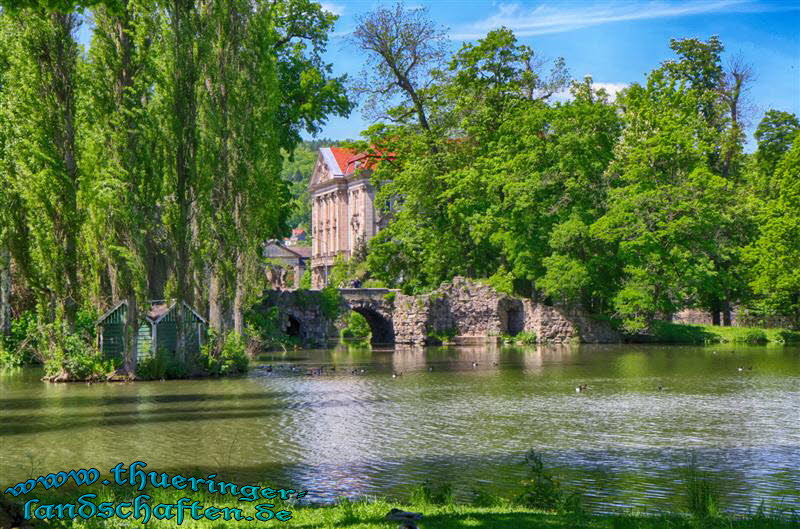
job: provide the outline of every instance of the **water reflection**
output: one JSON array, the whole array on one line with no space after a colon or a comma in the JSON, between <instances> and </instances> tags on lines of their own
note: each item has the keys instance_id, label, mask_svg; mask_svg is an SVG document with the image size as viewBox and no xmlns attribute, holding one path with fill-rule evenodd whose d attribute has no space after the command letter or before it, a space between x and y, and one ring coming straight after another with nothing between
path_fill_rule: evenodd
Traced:
<instances>
[{"instance_id":1,"label":"water reflection","mask_svg":"<svg viewBox=\"0 0 800 529\"><path fill-rule=\"evenodd\" d=\"M350 344L330 350L267 354L259 363L274 370L257 368L247 377L237 379L84 385L46 385L33 369L0 376L0 480L2 485L40 473L81 466L107 469L117 463L141 459L157 470L217 473L221 478L309 488L316 500L368 494L402 495L425 478L451 482L463 498L480 482L509 495L523 476L522 457L527 448L537 448L568 486L578 488L597 511L637 505L658 509L681 509L682 470L692 461L714 475L728 505L739 512L755 507L762 499L800 509L800 415L800 349L758 347L730 348L611 346L513 347L491 346L379 349ZM326 368L320 376L305 376L308 368ZM583 383L587 391L574 392Z\"/></svg>"}]
</instances>

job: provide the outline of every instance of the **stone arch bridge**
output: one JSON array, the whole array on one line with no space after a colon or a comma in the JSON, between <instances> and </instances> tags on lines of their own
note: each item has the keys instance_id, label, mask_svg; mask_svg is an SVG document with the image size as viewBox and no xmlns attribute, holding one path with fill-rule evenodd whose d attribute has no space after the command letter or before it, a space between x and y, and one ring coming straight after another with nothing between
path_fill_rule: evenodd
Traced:
<instances>
[{"instance_id":1,"label":"stone arch bridge","mask_svg":"<svg viewBox=\"0 0 800 529\"><path fill-rule=\"evenodd\" d=\"M504 334L514 335L523 331L536 334L538 341L557 343L576 341L595 343L616 342L620 340L620 336L606 325L579 311L570 311L499 293L489 286L461 278L456 278L430 293L415 296L402 294L399 290L379 288L347 288L335 290L299 290L267 291L255 310L263 312L271 311L284 333L299 337L305 345L325 345L329 340L338 339L339 331L345 324L343 316L353 310L364 316L371 327L373 344L421 344L436 343L437 337L443 335L474 339L498 337Z\"/></svg>"}]
</instances>

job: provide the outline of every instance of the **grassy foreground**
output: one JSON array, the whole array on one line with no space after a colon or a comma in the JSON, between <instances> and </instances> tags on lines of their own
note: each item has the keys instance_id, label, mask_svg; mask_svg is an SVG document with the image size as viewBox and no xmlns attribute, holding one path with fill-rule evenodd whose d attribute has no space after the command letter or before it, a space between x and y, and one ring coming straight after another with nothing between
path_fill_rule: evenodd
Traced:
<instances>
[{"instance_id":1,"label":"grassy foreground","mask_svg":"<svg viewBox=\"0 0 800 529\"><path fill-rule=\"evenodd\" d=\"M285 521L209 520L193 520L188 515L180 527L196 529L250 528L279 527L298 529L395 529L399 524L385 520L385 515L393 508L424 513L424 518L419 524L420 529L514 529L531 528L554 529L652 529L658 528L687 529L745 528L754 529L787 529L800 527L800 518L795 515L777 517L761 514L745 517L669 515L665 514L623 513L608 515L589 514L579 509L569 513L558 513L539 511L517 506L502 500L497 505L484 507L451 503L438 505L422 502L411 503L391 502L386 500L342 501L333 506L291 505L291 501L259 500L255 502L239 502L233 497L199 492L181 493L174 491L147 488L144 492L152 497L149 504L176 503L182 495L198 501L204 506L240 508L246 516L256 512L256 505L262 502L275 504L274 512L283 509L291 511L291 519ZM113 527L139 527L142 520L131 519L126 520L113 517L106 520L100 518L44 521L36 520L22 522L19 518L21 510L16 511L16 521L8 519L9 498L6 494L0 502L0 527L51 527L83 529ZM137 492L117 487L91 488L56 493L41 490L13 500L19 507L31 498L39 498L40 504L76 502L78 496L91 492L98 493L97 503L104 501L116 502L132 501ZM175 528L177 521L152 519L144 527L159 528Z\"/></svg>"},{"instance_id":2,"label":"grassy foreground","mask_svg":"<svg viewBox=\"0 0 800 529\"><path fill-rule=\"evenodd\" d=\"M732 343L756 345L773 344L795 344L800 343L800 332L786 329L776 328L730 327L707 325L680 324L657 322L652 329L652 338L656 343L677 344L705 344Z\"/></svg>"}]
</instances>

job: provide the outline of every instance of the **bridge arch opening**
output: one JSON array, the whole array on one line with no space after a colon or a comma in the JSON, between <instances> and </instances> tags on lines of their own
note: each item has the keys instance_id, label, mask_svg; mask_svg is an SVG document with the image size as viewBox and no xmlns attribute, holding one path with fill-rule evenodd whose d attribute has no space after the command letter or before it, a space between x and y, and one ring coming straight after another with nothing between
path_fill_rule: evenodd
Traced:
<instances>
[{"instance_id":1,"label":"bridge arch opening","mask_svg":"<svg viewBox=\"0 0 800 529\"><path fill-rule=\"evenodd\" d=\"M366 320L369 325L371 332L371 343L376 345L383 344L394 344L394 328L391 319L387 318L379 312L371 308L365 307L353 307L352 310L362 315Z\"/></svg>"},{"instance_id":2,"label":"bridge arch opening","mask_svg":"<svg viewBox=\"0 0 800 529\"><path fill-rule=\"evenodd\" d=\"M302 333L301 332L302 327L300 321L292 315L288 315L288 321L287 325L285 329L285 335L292 337L301 337Z\"/></svg>"}]
</instances>

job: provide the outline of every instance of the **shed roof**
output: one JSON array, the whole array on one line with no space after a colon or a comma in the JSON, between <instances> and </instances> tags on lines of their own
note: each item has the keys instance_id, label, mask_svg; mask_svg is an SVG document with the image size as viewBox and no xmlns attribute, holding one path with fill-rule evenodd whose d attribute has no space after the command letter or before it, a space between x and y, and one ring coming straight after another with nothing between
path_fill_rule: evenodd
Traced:
<instances>
[{"instance_id":1,"label":"shed roof","mask_svg":"<svg viewBox=\"0 0 800 529\"><path fill-rule=\"evenodd\" d=\"M156 324L177 305L174 301L168 303L164 300L153 300L150 307L145 316L146 320L152 323ZM113 313L123 306L127 307L127 301L123 300L110 309L97 320L96 325L100 325ZM207 324L206 320L201 316L187 303L183 301L183 305L187 308L200 320L205 324Z\"/></svg>"}]
</instances>

